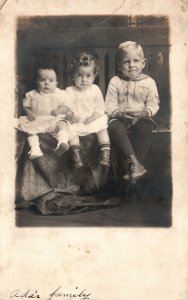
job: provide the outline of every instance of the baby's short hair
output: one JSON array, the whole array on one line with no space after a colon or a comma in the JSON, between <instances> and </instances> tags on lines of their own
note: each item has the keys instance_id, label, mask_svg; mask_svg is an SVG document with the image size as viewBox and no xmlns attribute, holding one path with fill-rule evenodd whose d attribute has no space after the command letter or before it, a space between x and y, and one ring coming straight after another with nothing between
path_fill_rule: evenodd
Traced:
<instances>
[{"instance_id":1,"label":"baby's short hair","mask_svg":"<svg viewBox=\"0 0 188 300\"><path fill-rule=\"evenodd\" d=\"M57 68L55 64L54 63L46 62L40 62L36 65L35 70L35 78L39 77L38 76L39 69L40 70L53 70L56 74L57 77Z\"/></svg>"},{"instance_id":2,"label":"baby's short hair","mask_svg":"<svg viewBox=\"0 0 188 300\"><path fill-rule=\"evenodd\" d=\"M39 66L41 67L37 67L36 70L36 71L38 75L38 71L42 69L43 70L51 70L55 72L57 76L57 73L56 68L49 66Z\"/></svg>"},{"instance_id":3,"label":"baby's short hair","mask_svg":"<svg viewBox=\"0 0 188 300\"><path fill-rule=\"evenodd\" d=\"M135 50L137 50L140 57L144 59L144 54L143 49L141 45L135 42L131 41L127 41L122 43L121 43L118 48L116 57L117 61L117 63L120 63L123 57L127 55L130 51Z\"/></svg>"},{"instance_id":4,"label":"baby's short hair","mask_svg":"<svg viewBox=\"0 0 188 300\"><path fill-rule=\"evenodd\" d=\"M69 71L71 76L73 76L73 75L77 69L81 66L93 66L94 70L94 72L95 78L99 73L99 65L98 61L94 56L90 54L85 51L79 53L74 56L71 65L69 67Z\"/></svg>"}]
</instances>

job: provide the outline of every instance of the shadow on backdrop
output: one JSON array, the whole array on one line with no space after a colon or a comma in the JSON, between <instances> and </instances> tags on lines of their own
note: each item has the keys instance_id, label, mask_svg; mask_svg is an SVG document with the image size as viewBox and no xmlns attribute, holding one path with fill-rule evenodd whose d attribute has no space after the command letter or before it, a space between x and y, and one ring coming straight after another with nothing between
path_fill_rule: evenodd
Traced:
<instances>
[{"instance_id":1,"label":"shadow on backdrop","mask_svg":"<svg viewBox=\"0 0 188 300\"><path fill-rule=\"evenodd\" d=\"M117 149L112 149L111 169L97 167L98 152L97 143L93 135L83 138L81 142L83 159L86 167L79 171L72 168L69 161L69 153L65 153L61 159L55 153L56 142L49 134L40 134L41 147L45 155L33 162L28 159L28 147L23 133L17 133L17 167L16 190L16 226L138 226L167 227L171 226L171 210L172 190L171 167L170 128L169 56L169 32L168 19L163 16L138 16L134 17L122 16L72 16L56 17L22 17L17 20L17 82L16 105L16 116L24 115L22 101L26 92L34 88L35 70L38 63L42 61L47 61L54 65L57 71L59 87L63 89L72 84L67 72L67 68L74 54L81 50L86 50L99 58L100 74L96 81L105 96L110 78L116 74L115 57L118 44L126 40L134 40L143 46L146 59L146 66L143 72L153 78L157 84L161 103L159 112L155 118L158 127L153 133L150 150L145 163L148 173L134 185L126 183L122 180L120 156Z\"/></svg>"}]
</instances>

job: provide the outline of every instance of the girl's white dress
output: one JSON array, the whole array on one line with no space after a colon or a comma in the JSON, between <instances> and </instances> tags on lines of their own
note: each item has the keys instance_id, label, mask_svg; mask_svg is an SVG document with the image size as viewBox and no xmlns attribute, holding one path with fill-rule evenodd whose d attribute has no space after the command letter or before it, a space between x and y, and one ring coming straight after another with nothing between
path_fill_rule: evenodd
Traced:
<instances>
[{"instance_id":1,"label":"girl's white dress","mask_svg":"<svg viewBox=\"0 0 188 300\"><path fill-rule=\"evenodd\" d=\"M89 88L85 90L81 90L75 86L68 87L65 91L69 96L71 100L70 101L71 105L69 106L72 111L78 119L80 123L74 124L70 124L69 126L70 138L74 137L75 135L82 136L87 135L91 133L95 133L107 128L107 116L105 113L105 108L104 99L101 91L97 85L92 84ZM88 124L84 124L88 118L92 116L95 112L100 116L96 120Z\"/></svg>"},{"instance_id":2,"label":"girl's white dress","mask_svg":"<svg viewBox=\"0 0 188 300\"><path fill-rule=\"evenodd\" d=\"M36 90L33 90L27 93L23 101L23 108L30 108L32 112L34 112L37 116L34 121L30 121L27 116L21 116L17 121L16 128L27 133L32 134L51 132L56 132L56 126L57 122L65 117L65 115L61 115L55 116L50 115L51 111L57 109L60 105L65 105L69 107L69 98L67 94L64 90L60 90L59 88L56 88L55 93L45 94Z\"/></svg>"}]
</instances>

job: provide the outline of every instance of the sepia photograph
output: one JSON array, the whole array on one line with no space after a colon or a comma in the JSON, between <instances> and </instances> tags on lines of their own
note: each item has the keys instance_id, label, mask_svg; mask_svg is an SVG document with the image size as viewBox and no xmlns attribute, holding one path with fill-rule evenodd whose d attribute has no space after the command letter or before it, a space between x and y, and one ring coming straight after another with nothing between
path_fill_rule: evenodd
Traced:
<instances>
[{"instance_id":1,"label":"sepia photograph","mask_svg":"<svg viewBox=\"0 0 188 300\"><path fill-rule=\"evenodd\" d=\"M16 58L16 94L15 98L16 142L16 193L15 202L17 226L114 226L169 227L172 223L171 211L172 193L171 154L171 102L169 68L169 56L170 48L168 15L137 15L133 16L123 15L78 15L52 16L17 17Z\"/></svg>"},{"instance_id":2,"label":"sepia photograph","mask_svg":"<svg viewBox=\"0 0 188 300\"><path fill-rule=\"evenodd\" d=\"M188 209L187 194L188 164L188 91L187 87L188 69L188 36L187 32L188 16L188 0L182 0L52 0L0 0L0 109L1 113L0 184L0 300L38 299L45 300L132 300L187 300Z\"/></svg>"}]
</instances>

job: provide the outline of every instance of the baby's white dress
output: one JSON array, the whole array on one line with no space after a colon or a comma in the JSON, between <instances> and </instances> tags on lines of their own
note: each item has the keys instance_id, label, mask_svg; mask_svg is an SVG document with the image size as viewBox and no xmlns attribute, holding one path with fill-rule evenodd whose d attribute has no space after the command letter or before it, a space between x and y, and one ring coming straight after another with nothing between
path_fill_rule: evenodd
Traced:
<instances>
[{"instance_id":1,"label":"baby's white dress","mask_svg":"<svg viewBox=\"0 0 188 300\"><path fill-rule=\"evenodd\" d=\"M33 112L37 115L36 120L30 121L27 116L21 116L17 121L16 128L24 132L31 134L56 132L56 126L58 121L63 119L66 115L60 115L56 116L50 115L51 111L57 109L60 105L65 105L69 107L69 98L67 94L64 90L61 90L57 87L54 93L45 94L36 90L29 91L23 101L23 108L30 108L32 112Z\"/></svg>"}]
</instances>

